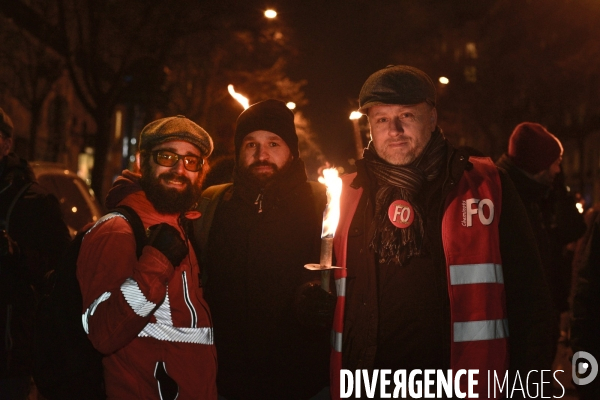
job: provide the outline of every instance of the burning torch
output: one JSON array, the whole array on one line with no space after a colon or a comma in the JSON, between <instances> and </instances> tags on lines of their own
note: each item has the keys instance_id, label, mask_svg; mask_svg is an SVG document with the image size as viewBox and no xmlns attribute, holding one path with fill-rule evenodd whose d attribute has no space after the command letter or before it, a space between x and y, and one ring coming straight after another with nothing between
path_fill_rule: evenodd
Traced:
<instances>
[{"instance_id":1,"label":"burning torch","mask_svg":"<svg viewBox=\"0 0 600 400\"><path fill-rule=\"evenodd\" d=\"M249 101L246 97L235 91L233 85L229 83L228 87L228 91L231 96L242 105L245 109L249 108Z\"/></svg>"},{"instance_id":2,"label":"burning torch","mask_svg":"<svg viewBox=\"0 0 600 400\"><path fill-rule=\"evenodd\" d=\"M332 266L333 244L333 240L340 216L340 199L342 187L342 181L338 174L338 171L334 168L328 168L323 170L323 177L319 177L319 181L327 186L327 205L324 214L321 242L320 264L306 264L304 267L310 270L321 270L321 288L329 293L330 269L341 267Z\"/></svg>"}]
</instances>

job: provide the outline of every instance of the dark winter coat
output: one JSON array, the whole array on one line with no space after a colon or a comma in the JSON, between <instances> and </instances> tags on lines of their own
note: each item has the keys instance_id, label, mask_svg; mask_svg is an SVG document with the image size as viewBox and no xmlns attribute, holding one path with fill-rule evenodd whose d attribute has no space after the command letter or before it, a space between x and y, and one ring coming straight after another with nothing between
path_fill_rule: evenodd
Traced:
<instances>
[{"instance_id":1,"label":"dark winter coat","mask_svg":"<svg viewBox=\"0 0 600 400\"><path fill-rule=\"evenodd\" d=\"M513 164L509 157L505 154L498 160L496 164L507 171L526 209L530 223L532 227L542 262L543 270L549 286L556 313L568 310L568 305L567 301L570 287L569 280L571 273L571 259L563 257L563 249L565 245L576 240L582 236L585 231L585 223L581 214L577 211L574 200L563 185L552 187L538 182L530 178L520 169Z\"/></svg>"},{"instance_id":2,"label":"dark winter coat","mask_svg":"<svg viewBox=\"0 0 600 400\"><path fill-rule=\"evenodd\" d=\"M209 236L207 260L208 276L206 291L213 318L219 366L217 382L219 394L231 399L308 399L328 383L329 329L305 328L297 322L293 309L296 293L303 283L320 279L320 273L305 270L304 264L319 262L320 236L323 210L325 203L325 192L320 193L322 207L317 207L301 160L296 160L285 174L263 192L237 179L216 209Z\"/></svg>"},{"instance_id":3,"label":"dark winter coat","mask_svg":"<svg viewBox=\"0 0 600 400\"><path fill-rule=\"evenodd\" d=\"M70 240L69 232L63 220L58 200L34 182L17 202L10 216L8 235L17 243L20 255L16 257L0 257L0 329L2 333L0 360L0 377L31 375L31 354L34 314L38 296L43 284L45 275L56 266ZM0 161L0 219L4 220L12 200L23 186L35 181L33 173L26 161L11 153ZM7 350L7 343L12 350Z\"/></svg>"},{"instance_id":4,"label":"dark winter coat","mask_svg":"<svg viewBox=\"0 0 600 400\"><path fill-rule=\"evenodd\" d=\"M575 291L572 308L571 339L573 352L586 351L600 361L600 239L600 212L597 213L589 228L589 237L583 249L579 262L581 266L575 284ZM582 400L600 399L600 379L596 378L590 385L577 386Z\"/></svg>"},{"instance_id":5,"label":"dark winter coat","mask_svg":"<svg viewBox=\"0 0 600 400\"><path fill-rule=\"evenodd\" d=\"M470 168L467 154L449 147L444 169L437 179L425 184L418 198L423 211L424 237L422 252L404 265L378 264L374 253L369 247L372 236L376 181L361 162L357 162L358 173L353 185L364 190L348 232L345 324L344 331L343 368L352 370L380 368L393 369L450 369L450 311L446 265L441 236L441 226L445 200L466 169ZM499 231L509 330L509 344L510 370L550 369L551 363L550 350L554 344L547 335L552 319L548 312L550 301L548 289L544 281L535 242L522 204L509 178L501 171L502 207Z\"/></svg>"}]
</instances>

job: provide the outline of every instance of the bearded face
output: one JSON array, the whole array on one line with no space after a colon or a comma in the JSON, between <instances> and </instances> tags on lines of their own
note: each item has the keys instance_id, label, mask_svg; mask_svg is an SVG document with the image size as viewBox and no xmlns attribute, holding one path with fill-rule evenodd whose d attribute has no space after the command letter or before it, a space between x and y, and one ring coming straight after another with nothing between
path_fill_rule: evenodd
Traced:
<instances>
[{"instance_id":1,"label":"bearded face","mask_svg":"<svg viewBox=\"0 0 600 400\"><path fill-rule=\"evenodd\" d=\"M279 136L274 133L267 131L254 131L245 136L242 142L239 156L238 157L238 173L243 179L247 180L252 184L261 187L265 187L276 180L292 163L294 159L286 142Z\"/></svg>"},{"instance_id":2,"label":"bearded face","mask_svg":"<svg viewBox=\"0 0 600 400\"><path fill-rule=\"evenodd\" d=\"M140 180L140 184L147 197L159 213L166 214L178 214L190 210L197 202L200 198L201 194L201 186L204 176L204 170L197 172L190 172L178 166L181 162L172 167L164 167L154 163L150 154L143 154L141 160L141 168L142 176Z\"/></svg>"},{"instance_id":3,"label":"bearded face","mask_svg":"<svg viewBox=\"0 0 600 400\"><path fill-rule=\"evenodd\" d=\"M270 183L275 181L286 171L293 161L293 159L289 159L285 164L280 167L273 163L269 163L268 161L257 161L247 166L238 166L239 175L245 180L251 183L252 185L263 188L269 185Z\"/></svg>"}]
</instances>

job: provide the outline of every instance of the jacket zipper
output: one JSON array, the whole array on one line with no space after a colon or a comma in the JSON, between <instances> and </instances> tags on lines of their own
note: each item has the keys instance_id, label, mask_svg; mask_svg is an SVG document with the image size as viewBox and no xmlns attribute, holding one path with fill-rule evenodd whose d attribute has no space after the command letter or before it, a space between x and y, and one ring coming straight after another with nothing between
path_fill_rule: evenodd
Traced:
<instances>
[{"instance_id":1,"label":"jacket zipper","mask_svg":"<svg viewBox=\"0 0 600 400\"><path fill-rule=\"evenodd\" d=\"M262 202L264 197L263 192L262 188L261 191L253 204L258 205L259 209L258 208L258 213L262 213Z\"/></svg>"}]
</instances>

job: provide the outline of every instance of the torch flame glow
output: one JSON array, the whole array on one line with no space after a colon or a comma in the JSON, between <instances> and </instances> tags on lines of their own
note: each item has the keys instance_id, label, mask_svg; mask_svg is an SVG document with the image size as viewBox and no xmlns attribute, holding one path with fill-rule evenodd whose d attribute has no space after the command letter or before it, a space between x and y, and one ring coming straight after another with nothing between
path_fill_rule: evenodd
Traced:
<instances>
[{"instance_id":1,"label":"torch flame glow","mask_svg":"<svg viewBox=\"0 0 600 400\"><path fill-rule=\"evenodd\" d=\"M323 177L319 177L318 181L327 186L327 205L324 214L322 235L321 236L322 238L329 237L333 237L337 228L340 216L340 199L342 188L342 181L338 174L337 168L328 168L323 170Z\"/></svg>"},{"instance_id":2,"label":"torch flame glow","mask_svg":"<svg viewBox=\"0 0 600 400\"><path fill-rule=\"evenodd\" d=\"M228 91L231 96L241 104L244 108L245 109L249 108L249 100L245 97L239 93L235 92L233 85L229 84L228 87Z\"/></svg>"}]
</instances>

